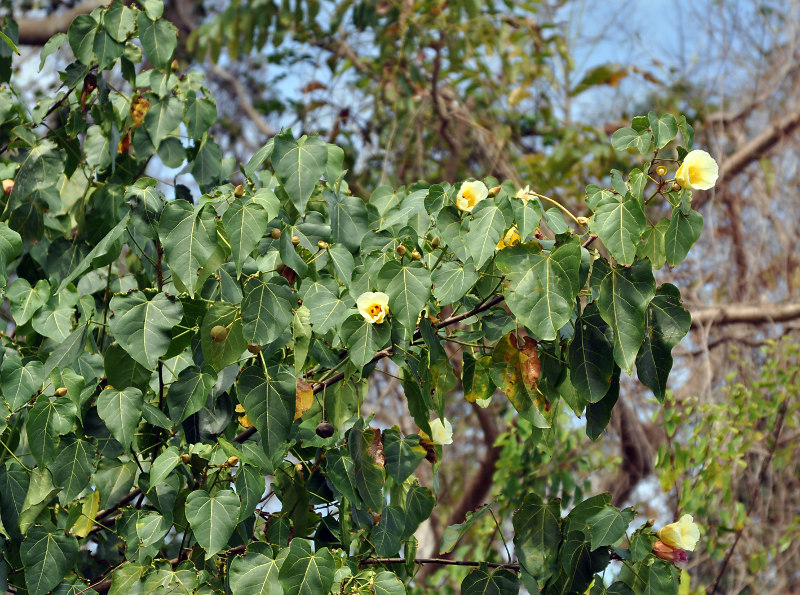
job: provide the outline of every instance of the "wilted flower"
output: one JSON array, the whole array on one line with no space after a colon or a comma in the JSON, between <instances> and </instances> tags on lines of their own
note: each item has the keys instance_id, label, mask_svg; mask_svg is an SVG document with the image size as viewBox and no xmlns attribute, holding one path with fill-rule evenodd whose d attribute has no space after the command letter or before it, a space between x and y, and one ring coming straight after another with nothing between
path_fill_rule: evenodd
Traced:
<instances>
[{"instance_id":1,"label":"wilted flower","mask_svg":"<svg viewBox=\"0 0 800 595\"><path fill-rule=\"evenodd\" d=\"M517 198L521 198L525 203L532 197L533 193L531 190L529 185L526 186L518 190L515 196Z\"/></svg>"},{"instance_id":2,"label":"wilted flower","mask_svg":"<svg viewBox=\"0 0 800 595\"><path fill-rule=\"evenodd\" d=\"M693 521L693 517L688 514L684 514L677 522L666 525L658 531L658 536L661 541L672 547L693 552L700 537L699 527Z\"/></svg>"},{"instance_id":3,"label":"wilted flower","mask_svg":"<svg viewBox=\"0 0 800 595\"><path fill-rule=\"evenodd\" d=\"M383 323L389 311L388 303L389 299L388 295L382 292L365 292L358 297L356 304L359 312L369 323Z\"/></svg>"},{"instance_id":4,"label":"wilted flower","mask_svg":"<svg viewBox=\"0 0 800 595\"><path fill-rule=\"evenodd\" d=\"M235 412L245 414L238 417L238 420L241 425L246 428L253 427L253 425L251 421L245 412L245 408L241 404L237 404L235 408Z\"/></svg>"},{"instance_id":5,"label":"wilted flower","mask_svg":"<svg viewBox=\"0 0 800 595\"><path fill-rule=\"evenodd\" d=\"M432 434L430 437L424 431L420 431L420 436L424 439L436 444L443 445L451 444L453 441L453 429L451 423L445 418L443 423L438 417L430 421L430 426Z\"/></svg>"},{"instance_id":6,"label":"wilted flower","mask_svg":"<svg viewBox=\"0 0 800 595\"><path fill-rule=\"evenodd\" d=\"M497 243L497 248L501 250L508 246L512 246L521 242L521 237L516 226L513 226L507 231L501 240Z\"/></svg>"},{"instance_id":7,"label":"wilted flower","mask_svg":"<svg viewBox=\"0 0 800 595\"><path fill-rule=\"evenodd\" d=\"M10 195L14 187L14 180L12 179L3 179L2 182L2 187L3 191L6 195Z\"/></svg>"},{"instance_id":8,"label":"wilted flower","mask_svg":"<svg viewBox=\"0 0 800 595\"><path fill-rule=\"evenodd\" d=\"M692 150L686 156L683 162L676 173L675 179L681 187L688 189L707 190L713 187L718 177L718 166L715 160L706 151L700 150Z\"/></svg>"},{"instance_id":9,"label":"wilted flower","mask_svg":"<svg viewBox=\"0 0 800 595\"><path fill-rule=\"evenodd\" d=\"M456 203L459 209L466 212L472 212L475 205L488 197L488 189L484 183L480 181L474 181L470 182L463 182L457 196Z\"/></svg>"},{"instance_id":10,"label":"wilted flower","mask_svg":"<svg viewBox=\"0 0 800 595\"><path fill-rule=\"evenodd\" d=\"M653 546L653 554L659 558L671 562L688 562L688 556L686 551L682 549L673 547L661 541L657 541Z\"/></svg>"}]
</instances>

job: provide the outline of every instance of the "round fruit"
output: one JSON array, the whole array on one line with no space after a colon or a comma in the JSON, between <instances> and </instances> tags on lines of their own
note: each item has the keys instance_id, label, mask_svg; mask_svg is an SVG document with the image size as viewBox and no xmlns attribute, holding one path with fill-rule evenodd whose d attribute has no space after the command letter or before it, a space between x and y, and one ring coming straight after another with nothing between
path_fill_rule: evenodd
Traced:
<instances>
[{"instance_id":1,"label":"round fruit","mask_svg":"<svg viewBox=\"0 0 800 595\"><path fill-rule=\"evenodd\" d=\"M411 254L411 259L414 260L420 260L422 256L420 252L418 250L414 250Z\"/></svg>"},{"instance_id":2,"label":"round fruit","mask_svg":"<svg viewBox=\"0 0 800 595\"><path fill-rule=\"evenodd\" d=\"M227 337L229 332L227 328L221 325L217 325L211 328L210 335L212 340L216 342L221 343L225 341Z\"/></svg>"},{"instance_id":3,"label":"round fruit","mask_svg":"<svg viewBox=\"0 0 800 595\"><path fill-rule=\"evenodd\" d=\"M281 230L278 228L273 228L270 233L271 237L276 240L280 238L282 234Z\"/></svg>"},{"instance_id":4,"label":"round fruit","mask_svg":"<svg viewBox=\"0 0 800 595\"><path fill-rule=\"evenodd\" d=\"M238 198L240 198L244 195L245 191L243 185L240 184L235 187L234 192L234 196Z\"/></svg>"},{"instance_id":5,"label":"round fruit","mask_svg":"<svg viewBox=\"0 0 800 595\"><path fill-rule=\"evenodd\" d=\"M322 438L327 438L331 437L334 433L334 427L330 422L324 421L317 426L316 430L316 434Z\"/></svg>"},{"instance_id":6,"label":"round fruit","mask_svg":"<svg viewBox=\"0 0 800 595\"><path fill-rule=\"evenodd\" d=\"M396 250L397 254L401 257L405 256L407 252L407 249L402 244L397 246Z\"/></svg>"},{"instance_id":7,"label":"round fruit","mask_svg":"<svg viewBox=\"0 0 800 595\"><path fill-rule=\"evenodd\" d=\"M248 344L247 349L251 354L255 355L259 354L262 348L262 346L261 345L253 344Z\"/></svg>"},{"instance_id":8,"label":"round fruit","mask_svg":"<svg viewBox=\"0 0 800 595\"><path fill-rule=\"evenodd\" d=\"M300 237L296 235L294 235L293 237L292 235L291 241L294 246L296 246L300 244Z\"/></svg>"}]
</instances>

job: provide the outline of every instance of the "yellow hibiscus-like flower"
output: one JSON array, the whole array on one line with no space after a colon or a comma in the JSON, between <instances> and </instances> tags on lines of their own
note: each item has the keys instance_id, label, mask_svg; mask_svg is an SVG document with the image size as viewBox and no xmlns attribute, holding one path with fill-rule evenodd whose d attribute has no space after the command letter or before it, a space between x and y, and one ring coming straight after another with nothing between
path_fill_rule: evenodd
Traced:
<instances>
[{"instance_id":1,"label":"yellow hibiscus-like flower","mask_svg":"<svg viewBox=\"0 0 800 595\"><path fill-rule=\"evenodd\" d=\"M706 151L700 150L692 150L686 156L683 162L676 173L675 179L681 187L688 189L707 190L713 187L717 180L719 171L717 163Z\"/></svg>"},{"instance_id":2,"label":"yellow hibiscus-like flower","mask_svg":"<svg viewBox=\"0 0 800 595\"><path fill-rule=\"evenodd\" d=\"M382 292L365 292L359 296L356 301L356 305L360 314L369 322L378 324L383 323L389 311L389 307L388 303L389 299L388 295Z\"/></svg>"},{"instance_id":3,"label":"yellow hibiscus-like flower","mask_svg":"<svg viewBox=\"0 0 800 595\"><path fill-rule=\"evenodd\" d=\"M508 246L512 246L521 242L521 237L516 226L512 226L506 233L501 240L497 243L497 249L501 250Z\"/></svg>"},{"instance_id":4,"label":"yellow hibiscus-like flower","mask_svg":"<svg viewBox=\"0 0 800 595\"><path fill-rule=\"evenodd\" d=\"M693 552L700 537L699 527L693 521L693 517L688 514L684 514L677 522L666 525L658 531L658 536L661 541L669 546Z\"/></svg>"},{"instance_id":5,"label":"yellow hibiscus-like flower","mask_svg":"<svg viewBox=\"0 0 800 595\"><path fill-rule=\"evenodd\" d=\"M430 426L432 434L430 437L423 431L419 431L421 436L429 440L435 444L444 445L451 444L453 441L453 431L452 424L445 418L443 423L438 417L430 421Z\"/></svg>"},{"instance_id":6,"label":"yellow hibiscus-like flower","mask_svg":"<svg viewBox=\"0 0 800 595\"><path fill-rule=\"evenodd\" d=\"M488 197L488 189L484 183L480 181L473 181L471 182L464 182L461 186L457 196L456 203L459 209L466 212L472 212L475 205Z\"/></svg>"}]
</instances>

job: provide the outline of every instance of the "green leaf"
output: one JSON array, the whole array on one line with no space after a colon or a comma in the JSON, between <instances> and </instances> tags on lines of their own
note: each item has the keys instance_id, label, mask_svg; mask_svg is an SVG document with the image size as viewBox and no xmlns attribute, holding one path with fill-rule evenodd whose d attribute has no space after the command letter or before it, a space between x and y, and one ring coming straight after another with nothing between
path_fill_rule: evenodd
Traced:
<instances>
[{"instance_id":1,"label":"green leaf","mask_svg":"<svg viewBox=\"0 0 800 595\"><path fill-rule=\"evenodd\" d=\"M205 560L207 560L226 547L238 522L239 506L239 499L233 490L219 490L211 497L205 490L197 490L190 493L186 500L185 515L190 524L196 539L206 552Z\"/></svg>"},{"instance_id":2,"label":"green leaf","mask_svg":"<svg viewBox=\"0 0 800 595\"><path fill-rule=\"evenodd\" d=\"M522 572L532 576L541 589L555 570L556 556L561 539L560 524L560 507L559 500L553 499L546 503L535 493L530 493L525 496L521 507L513 515L514 541L515 550L519 559Z\"/></svg>"},{"instance_id":3,"label":"green leaf","mask_svg":"<svg viewBox=\"0 0 800 595\"><path fill-rule=\"evenodd\" d=\"M250 180L252 180L255 173L263 164L265 160L271 156L274 149L274 138L270 138L250 159L244 168L244 175Z\"/></svg>"},{"instance_id":4,"label":"green leaf","mask_svg":"<svg viewBox=\"0 0 800 595\"><path fill-rule=\"evenodd\" d=\"M252 200L245 202L240 199L236 199L225 212L222 219L231 248L233 259L236 265L237 278L240 274L245 260L252 252L266 231L270 217L266 210L257 202Z\"/></svg>"},{"instance_id":5,"label":"green leaf","mask_svg":"<svg viewBox=\"0 0 800 595\"><path fill-rule=\"evenodd\" d=\"M641 239L636 251L637 258L646 258L650 260L654 269L660 269L666 263L665 235L670 223L669 219L663 218L654 226L648 224L642 234Z\"/></svg>"},{"instance_id":6,"label":"green leaf","mask_svg":"<svg viewBox=\"0 0 800 595\"><path fill-rule=\"evenodd\" d=\"M389 295L389 309L392 317L405 327L408 331L413 331L416 326L418 318L430 295L432 287L431 274L419 261L412 261L406 265L401 264L399 260L390 260L381 269L378 276L378 287Z\"/></svg>"},{"instance_id":7,"label":"green leaf","mask_svg":"<svg viewBox=\"0 0 800 595\"><path fill-rule=\"evenodd\" d=\"M659 117L655 112L648 112L648 118L650 123L650 127L653 133L656 148L660 149L664 147L675 138L678 132L678 125L675 117L671 114L665 114Z\"/></svg>"},{"instance_id":8,"label":"green leaf","mask_svg":"<svg viewBox=\"0 0 800 595\"><path fill-rule=\"evenodd\" d=\"M633 593L636 595L678 595L679 591L679 571L675 566L667 562L659 560L655 560L648 564L646 560L630 567L633 574Z\"/></svg>"},{"instance_id":9,"label":"green leaf","mask_svg":"<svg viewBox=\"0 0 800 595\"><path fill-rule=\"evenodd\" d=\"M177 46L177 28L167 20L161 19L154 22L143 12L139 12L137 19L139 37L147 59L157 68L164 70L168 68L171 62L173 54Z\"/></svg>"},{"instance_id":10,"label":"green leaf","mask_svg":"<svg viewBox=\"0 0 800 595\"><path fill-rule=\"evenodd\" d=\"M37 281L35 286L31 287L30 283L24 278L18 278L9 286L6 295L10 303L11 314L17 326L21 326L27 323L38 309L45 305L49 299L50 295L50 287L47 280L41 279Z\"/></svg>"},{"instance_id":11,"label":"green leaf","mask_svg":"<svg viewBox=\"0 0 800 595\"><path fill-rule=\"evenodd\" d=\"M44 306L37 311L32 320L33 329L40 334L44 336L59 342L63 341L69 336L72 331L72 319L74 311L74 302L68 304L68 299L60 300L59 297L53 296Z\"/></svg>"},{"instance_id":12,"label":"green leaf","mask_svg":"<svg viewBox=\"0 0 800 595\"><path fill-rule=\"evenodd\" d=\"M274 148L271 156L271 160L276 174L284 187L290 199L300 214L304 214L307 202L312 193L317 182L324 173L328 154L326 144L318 139L303 137L296 141L292 136L291 131L288 131L274 138Z\"/></svg>"},{"instance_id":13,"label":"green leaf","mask_svg":"<svg viewBox=\"0 0 800 595\"><path fill-rule=\"evenodd\" d=\"M61 343L50 353L46 362L44 371L45 375L49 377L52 371L58 369L62 369L72 365L80 356L84 352L86 343L88 336L88 323L80 325Z\"/></svg>"},{"instance_id":14,"label":"green leaf","mask_svg":"<svg viewBox=\"0 0 800 595\"><path fill-rule=\"evenodd\" d=\"M288 553L284 560L279 572L279 579L284 591L285 595L317 595L328 592L333 584L335 569L333 556L327 548L320 548L314 551L312 543L306 539L296 538L291 541Z\"/></svg>"},{"instance_id":15,"label":"green leaf","mask_svg":"<svg viewBox=\"0 0 800 595\"><path fill-rule=\"evenodd\" d=\"M247 368L240 374L237 386L237 394L246 411L247 415L259 433L264 451L271 462L284 455L294 419L296 398L296 379L287 366L275 366L268 368L266 376L261 366L252 366Z\"/></svg>"},{"instance_id":16,"label":"green leaf","mask_svg":"<svg viewBox=\"0 0 800 595\"><path fill-rule=\"evenodd\" d=\"M0 465L0 517L7 530L14 531L18 530L18 519L24 509L24 504L31 478L21 464L9 459L4 465Z\"/></svg>"},{"instance_id":17,"label":"green leaf","mask_svg":"<svg viewBox=\"0 0 800 595\"><path fill-rule=\"evenodd\" d=\"M185 120L188 134L192 139L200 140L209 129L217 121L217 111L216 106L213 102L206 98L197 98L194 93L190 93L185 112Z\"/></svg>"},{"instance_id":18,"label":"green leaf","mask_svg":"<svg viewBox=\"0 0 800 595\"><path fill-rule=\"evenodd\" d=\"M604 548L591 552L590 545L586 540L583 533L579 531L574 531L567 534L558 557L569 588L563 592L578 593L583 593L594 578L595 573L600 572L607 566L610 558L608 549Z\"/></svg>"},{"instance_id":19,"label":"green leaf","mask_svg":"<svg viewBox=\"0 0 800 595\"><path fill-rule=\"evenodd\" d=\"M155 460L150 469L150 484L149 489L151 490L165 481L170 474L181 462L179 449L175 446L170 446L161 453Z\"/></svg>"},{"instance_id":20,"label":"green leaf","mask_svg":"<svg viewBox=\"0 0 800 595\"><path fill-rule=\"evenodd\" d=\"M349 285L355 265L353 257L348 248L343 244L331 244L328 249L328 254L333 265L335 274L343 284Z\"/></svg>"},{"instance_id":21,"label":"green leaf","mask_svg":"<svg viewBox=\"0 0 800 595\"><path fill-rule=\"evenodd\" d=\"M150 100L150 105L144 119L144 126L148 133L153 144L154 148L158 149L163 139L167 138L180 124L183 118L183 107L180 100L175 97L172 96L162 99L153 96Z\"/></svg>"},{"instance_id":22,"label":"green leaf","mask_svg":"<svg viewBox=\"0 0 800 595\"><path fill-rule=\"evenodd\" d=\"M141 543L141 547L147 547L161 543L173 524L160 514L154 511L150 511L140 515L136 521L136 531Z\"/></svg>"},{"instance_id":23,"label":"green leaf","mask_svg":"<svg viewBox=\"0 0 800 595\"><path fill-rule=\"evenodd\" d=\"M596 303L594 302L587 305L582 314L575 324L575 333L569 347L568 358L572 383L581 398L590 403L600 401L608 391L613 370L613 332L600 315Z\"/></svg>"},{"instance_id":24,"label":"green leaf","mask_svg":"<svg viewBox=\"0 0 800 595\"><path fill-rule=\"evenodd\" d=\"M413 435L402 437L399 431L395 428L389 428L383 432L383 445L385 460L385 466L387 474L394 479L397 485L401 485L411 475L426 456L426 452L419 442L419 436Z\"/></svg>"},{"instance_id":25,"label":"green leaf","mask_svg":"<svg viewBox=\"0 0 800 595\"><path fill-rule=\"evenodd\" d=\"M669 225L665 233L664 243L667 263L671 266L675 266L681 263L686 257L690 248L699 238L702 232L703 224L703 217L699 212L692 210L685 216L679 208L675 208L672 214Z\"/></svg>"},{"instance_id":26,"label":"green leaf","mask_svg":"<svg viewBox=\"0 0 800 595\"><path fill-rule=\"evenodd\" d=\"M103 15L103 25L113 39L119 42L125 42L129 34L133 32L134 28L134 18L133 11L122 3L120 0L115 0L108 8Z\"/></svg>"},{"instance_id":27,"label":"green leaf","mask_svg":"<svg viewBox=\"0 0 800 595\"><path fill-rule=\"evenodd\" d=\"M205 265L215 250L217 241L217 234L214 209L210 204L196 207L183 200L173 200L164 207L160 218L158 231L164 250L166 262L174 276L193 298L196 289L199 269Z\"/></svg>"},{"instance_id":28,"label":"green leaf","mask_svg":"<svg viewBox=\"0 0 800 595\"><path fill-rule=\"evenodd\" d=\"M209 394L217 381L217 374L210 366L202 370L197 366L189 366L181 371L177 380L170 385L166 399L171 419L175 422L180 423L193 414L202 409L205 405Z\"/></svg>"},{"instance_id":29,"label":"green leaf","mask_svg":"<svg viewBox=\"0 0 800 595\"><path fill-rule=\"evenodd\" d=\"M55 34L49 39L47 41L42 48L40 55L40 62L38 72L41 72L48 57L58 51L68 40L66 33L60 32Z\"/></svg>"},{"instance_id":30,"label":"green leaf","mask_svg":"<svg viewBox=\"0 0 800 595\"><path fill-rule=\"evenodd\" d=\"M440 304L444 305L453 304L466 294L478 280L479 275L471 259L462 264L455 262L445 262L431 273L431 280L434 286L433 295Z\"/></svg>"},{"instance_id":31,"label":"green leaf","mask_svg":"<svg viewBox=\"0 0 800 595\"><path fill-rule=\"evenodd\" d=\"M21 163L14 180L14 186L9 199L9 210L28 201L30 196L34 191L44 189L56 185L64 170L64 163L61 150L56 144L49 140L41 140L31 148ZM6 263L17 255L8 256L5 244L7 239L5 232L0 231L0 251L6 258ZM21 249L21 242L17 239L17 244ZM6 224L0 224L1 231Z\"/></svg>"},{"instance_id":32,"label":"green leaf","mask_svg":"<svg viewBox=\"0 0 800 595\"><path fill-rule=\"evenodd\" d=\"M191 172L199 185L204 186L217 182L219 176L222 170L222 153L220 148L212 138L206 134L200 143L200 145L191 167Z\"/></svg>"},{"instance_id":33,"label":"green leaf","mask_svg":"<svg viewBox=\"0 0 800 595\"><path fill-rule=\"evenodd\" d=\"M491 200L483 200L475 207L472 213L473 218L469 225L469 229L464 240L475 264L476 268L480 269L495 252L498 243L502 237L507 225L506 219L500 207Z\"/></svg>"},{"instance_id":34,"label":"green leaf","mask_svg":"<svg viewBox=\"0 0 800 595\"><path fill-rule=\"evenodd\" d=\"M516 595L519 591L519 580L516 574L507 569L499 568L490 571L485 563L481 563L479 567L468 574L463 580L461 584L461 591L462 595Z\"/></svg>"},{"instance_id":35,"label":"green leaf","mask_svg":"<svg viewBox=\"0 0 800 595\"><path fill-rule=\"evenodd\" d=\"M2 396L8 406L9 410L13 412L25 405L34 394L42 388L45 377L44 365L39 360L31 360L24 362L20 356L15 353L4 356L2 363L2 372L0 376L0 388L2 388Z\"/></svg>"},{"instance_id":36,"label":"green leaf","mask_svg":"<svg viewBox=\"0 0 800 595\"><path fill-rule=\"evenodd\" d=\"M652 138L652 133L648 130L637 131L631 128L621 128L613 133L611 140L611 144L614 149L618 151L625 151L631 148L635 148L642 154L648 152Z\"/></svg>"},{"instance_id":37,"label":"green leaf","mask_svg":"<svg viewBox=\"0 0 800 595\"><path fill-rule=\"evenodd\" d=\"M144 400L142 391L137 388L131 387L121 389L110 387L103 390L97 398L97 410L100 417L106 424L114 437L126 450L130 447L137 427L142 417L142 411Z\"/></svg>"},{"instance_id":38,"label":"green leaf","mask_svg":"<svg viewBox=\"0 0 800 595\"><path fill-rule=\"evenodd\" d=\"M16 232L8 227L7 223L0 223L0 289L5 288L8 278L8 271L7 267L11 261L21 254L22 244L21 236Z\"/></svg>"},{"instance_id":39,"label":"green leaf","mask_svg":"<svg viewBox=\"0 0 800 595\"><path fill-rule=\"evenodd\" d=\"M327 477L337 492L349 501L354 506L360 508L362 504L357 492L357 488L355 483L354 464L352 458L344 452L339 449L331 449L326 454L326 465L325 469Z\"/></svg>"},{"instance_id":40,"label":"green leaf","mask_svg":"<svg viewBox=\"0 0 800 595\"><path fill-rule=\"evenodd\" d=\"M624 265L630 265L634 259L641 235L645 228L646 221L641 202L630 194L626 195L624 199L615 194L605 194L597 206L591 224L591 231L597 235L614 259Z\"/></svg>"},{"instance_id":41,"label":"green leaf","mask_svg":"<svg viewBox=\"0 0 800 595\"><path fill-rule=\"evenodd\" d=\"M380 513L383 506L382 495L382 489L384 482L383 460L380 465L376 460L380 460L382 455L375 445L380 443L380 431L371 428L363 429L363 418L360 418L350 431L348 439L349 452L354 464L354 476L358 493L367 509L375 513Z\"/></svg>"},{"instance_id":42,"label":"green leaf","mask_svg":"<svg viewBox=\"0 0 800 595\"><path fill-rule=\"evenodd\" d=\"M49 505L53 498L60 490L53 483L51 472L47 468L39 470L35 469L30 475L30 481L29 485L18 521L18 527L20 532L25 535L45 508Z\"/></svg>"},{"instance_id":43,"label":"green leaf","mask_svg":"<svg viewBox=\"0 0 800 595\"><path fill-rule=\"evenodd\" d=\"M488 512L491 510L489 505L484 505L476 510L467 512L464 523L451 525L445 528L443 532L439 549L440 553L445 554L452 552L459 542L472 526Z\"/></svg>"},{"instance_id":44,"label":"green leaf","mask_svg":"<svg viewBox=\"0 0 800 595\"><path fill-rule=\"evenodd\" d=\"M119 256L121 248L121 240L127 229L130 218L126 214L95 246L70 272L60 283L57 292L61 292L71 283L83 275L87 272L109 264Z\"/></svg>"},{"instance_id":45,"label":"green leaf","mask_svg":"<svg viewBox=\"0 0 800 595\"><path fill-rule=\"evenodd\" d=\"M436 501L430 489L413 483L407 494L405 503L406 519L406 524L404 537L410 536L414 534L421 523L428 519L430 516Z\"/></svg>"},{"instance_id":46,"label":"green leaf","mask_svg":"<svg viewBox=\"0 0 800 595\"><path fill-rule=\"evenodd\" d=\"M648 304L655 294L655 284L650 263L645 260L636 260L630 268L614 266L603 279L600 285L600 293L597 301L600 314L609 325L614 333L614 359L619 366L630 374L637 354L644 338L645 330L645 316Z\"/></svg>"},{"instance_id":47,"label":"green leaf","mask_svg":"<svg viewBox=\"0 0 800 595\"><path fill-rule=\"evenodd\" d=\"M243 521L252 516L259 504L265 492L266 486L265 478L256 467L246 464L240 466L237 470L235 480L236 491L241 499L239 518L239 522Z\"/></svg>"},{"instance_id":48,"label":"green leaf","mask_svg":"<svg viewBox=\"0 0 800 595\"><path fill-rule=\"evenodd\" d=\"M123 55L124 45L116 41L107 31L101 29L96 32L93 44L93 49L98 61L98 70L102 71L113 67L117 59Z\"/></svg>"},{"instance_id":49,"label":"green leaf","mask_svg":"<svg viewBox=\"0 0 800 595\"><path fill-rule=\"evenodd\" d=\"M61 502L68 502L75 499L89 484L89 480L95 466L96 447L89 441L75 438L71 436L66 436L61 439L57 454L49 467L55 485L61 487Z\"/></svg>"},{"instance_id":50,"label":"green leaf","mask_svg":"<svg viewBox=\"0 0 800 595\"><path fill-rule=\"evenodd\" d=\"M152 370L135 361L119 344L115 342L106 348L103 360L104 370L109 384L115 388L121 390L131 387L135 387L146 391L152 374Z\"/></svg>"},{"instance_id":51,"label":"green leaf","mask_svg":"<svg viewBox=\"0 0 800 595\"><path fill-rule=\"evenodd\" d=\"M40 395L30 411L26 424L26 430L32 454L40 469L44 468L51 460L56 450L58 436L71 431L76 412L76 406L66 398L58 398L53 401L47 395Z\"/></svg>"},{"instance_id":52,"label":"green leaf","mask_svg":"<svg viewBox=\"0 0 800 595\"><path fill-rule=\"evenodd\" d=\"M593 440L597 440L607 426L610 420L612 411L619 398L620 382L619 384L620 368L615 365L611 380L611 384L607 393L601 400L595 403L589 403L586 408L586 433L589 438Z\"/></svg>"},{"instance_id":53,"label":"green leaf","mask_svg":"<svg viewBox=\"0 0 800 595\"><path fill-rule=\"evenodd\" d=\"M262 553L250 552L243 556L234 558L230 565L229 584L233 595L283 595L283 590L278 578L279 567L273 559Z\"/></svg>"},{"instance_id":54,"label":"green leaf","mask_svg":"<svg viewBox=\"0 0 800 595\"><path fill-rule=\"evenodd\" d=\"M297 305L286 280L276 274L266 282L256 279L250 280L245 287L245 292L241 311L244 339L251 344L264 345L272 342L282 336L284 332L291 328L293 318L292 311L292 306Z\"/></svg>"},{"instance_id":55,"label":"green leaf","mask_svg":"<svg viewBox=\"0 0 800 595\"><path fill-rule=\"evenodd\" d=\"M242 320L236 307L232 304L224 302L217 302L212 305L205 314L200 328L201 348L205 364L210 365L217 373L240 359L248 344L243 335ZM228 329L228 334L225 340L221 342L214 341L211 335L211 329L216 326L221 326Z\"/></svg>"},{"instance_id":56,"label":"green leaf","mask_svg":"<svg viewBox=\"0 0 800 595\"><path fill-rule=\"evenodd\" d=\"M399 552L401 545L401 539L405 526L405 515L403 509L396 505L389 505L382 510L380 521L373 527L370 538L371 544L375 547L375 551L378 556L385 557L395 556Z\"/></svg>"},{"instance_id":57,"label":"green leaf","mask_svg":"<svg viewBox=\"0 0 800 595\"><path fill-rule=\"evenodd\" d=\"M70 46L74 55L78 61L88 66L93 62L95 56L93 51L95 34L98 28L98 24L93 17L87 14L80 14L74 19L69 27L67 34Z\"/></svg>"},{"instance_id":58,"label":"green leaf","mask_svg":"<svg viewBox=\"0 0 800 595\"><path fill-rule=\"evenodd\" d=\"M347 315L348 310L344 303L335 296L326 286L319 282L303 283L301 298L304 304L309 310L311 316L310 320L314 330L317 334L324 334L332 328L338 327Z\"/></svg>"},{"instance_id":59,"label":"green leaf","mask_svg":"<svg viewBox=\"0 0 800 595\"><path fill-rule=\"evenodd\" d=\"M368 231L368 220L366 206L363 201L356 197L350 196L339 196L329 191L326 194L331 224L331 237L333 241L344 246L351 252L358 252L361 240Z\"/></svg>"},{"instance_id":60,"label":"green leaf","mask_svg":"<svg viewBox=\"0 0 800 595\"><path fill-rule=\"evenodd\" d=\"M149 300L140 290L128 294L115 296L111 299L110 307L114 315L109 321L110 330L117 341L134 360L151 370L155 368L160 357L166 353L172 340L172 328L180 322L183 316L183 307L180 301L163 293L159 293Z\"/></svg>"},{"instance_id":61,"label":"green leaf","mask_svg":"<svg viewBox=\"0 0 800 595\"><path fill-rule=\"evenodd\" d=\"M579 290L578 279L581 257L580 244L576 239L554 247L549 254L544 253L535 243L514 246L501 250L496 261L498 266L511 282L505 293L505 299L512 313L541 340L552 340L556 338L558 330L569 322L574 304L574 299Z\"/></svg>"},{"instance_id":62,"label":"green leaf","mask_svg":"<svg viewBox=\"0 0 800 595\"><path fill-rule=\"evenodd\" d=\"M595 515L611 505L611 495L607 493L602 493L591 497L581 502L577 503L567 516L566 521L569 524L564 526L564 532L568 533L576 530L583 531L586 537L589 538L588 521Z\"/></svg>"},{"instance_id":63,"label":"green leaf","mask_svg":"<svg viewBox=\"0 0 800 595\"><path fill-rule=\"evenodd\" d=\"M301 377L307 356L312 335L312 331L310 319L310 311L306 305L301 305L296 309L292 325L292 338L294 345L294 367L296 376Z\"/></svg>"},{"instance_id":64,"label":"green leaf","mask_svg":"<svg viewBox=\"0 0 800 595\"><path fill-rule=\"evenodd\" d=\"M404 584L393 571L380 571L373 579L371 587L372 592L376 595L405 595L407 592Z\"/></svg>"},{"instance_id":65,"label":"green leaf","mask_svg":"<svg viewBox=\"0 0 800 595\"><path fill-rule=\"evenodd\" d=\"M73 564L78 554L78 543L75 537L65 535L63 531L58 531L51 533L41 526L35 526L28 532L24 541L20 547L20 553L24 569L25 581L28 592L32 595L45 595L53 590L61 581Z\"/></svg>"},{"instance_id":66,"label":"green leaf","mask_svg":"<svg viewBox=\"0 0 800 595\"><path fill-rule=\"evenodd\" d=\"M112 574L112 583L107 595L144 595L144 586L141 580L142 576L149 568L136 564L130 563L126 563L116 569Z\"/></svg>"},{"instance_id":67,"label":"green leaf","mask_svg":"<svg viewBox=\"0 0 800 595\"><path fill-rule=\"evenodd\" d=\"M543 215L543 210L541 204L538 199L533 198L528 200L513 198L511 203L515 221L519 233L523 241L529 236L535 232Z\"/></svg>"},{"instance_id":68,"label":"green leaf","mask_svg":"<svg viewBox=\"0 0 800 595\"><path fill-rule=\"evenodd\" d=\"M357 367L361 368L366 364L382 349L388 344L391 337L391 326L386 322L378 324L369 322L359 314L353 314L342 323L340 334L343 340L349 348L349 356L352 363Z\"/></svg>"},{"instance_id":69,"label":"green leaf","mask_svg":"<svg viewBox=\"0 0 800 595\"><path fill-rule=\"evenodd\" d=\"M627 508L621 511L613 506L606 506L587 520L587 525L589 533L591 537L591 549L594 550L602 546L609 546L613 545L625 535L628 527L635 515L632 508Z\"/></svg>"}]
</instances>

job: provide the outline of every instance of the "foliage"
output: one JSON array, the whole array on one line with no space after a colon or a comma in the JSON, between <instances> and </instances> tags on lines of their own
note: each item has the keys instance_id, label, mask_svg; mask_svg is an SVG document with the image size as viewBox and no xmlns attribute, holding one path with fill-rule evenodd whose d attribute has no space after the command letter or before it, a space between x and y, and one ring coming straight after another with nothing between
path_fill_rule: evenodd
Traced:
<instances>
[{"instance_id":1,"label":"foliage","mask_svg":"<svg viewBox=\"0 0 800 595\"><path fill-rule=\"evenodd\" d=\"M142 9L116 1L79 18L53 45L68 43L77 59L64 70L59 94L30 111L11 88L0 90L2 177L15 181L1 208L0 251L11 318L2 342L0 583L37 595L49 592L120 592L136 583L143 592L404 592L415 576L415 531L436 505L437 482L425 487L414 474L425 459L438 471L448 448L432 442L431 414L440 419L456 380L445 344L464 347L462 383L477 400L502 390L525 423L536 429L551 427L561 400L586 419L586 433L594 440L603 432L618 397L620 373L633 370L660 399L672 364L671 349L689 329L677 287L656 284L652 269L679 262L697 236L667 229L698 229L690 194L654 171L658 163L674 164L673 143L680 129L679 159L691 146L687 122L651 113L632 121L645 162L629 173L612 172L609 189L590 185L585 198L592 217L579 220L551 198L487 178L488 196L468 214L455 207L458 188L447 183L375 188L367 201L352 195L343 177L343 150L318 138L283 133L271 139L239 170L208 134L217 110L198 73L174 73L175 30L158 0L147 0ZM625 539L635 511L617 509L603 493L566 506L531 492L513 515L516 562L496 570L482 563L462 582L463 592L514 592L520 584L552 593L613 592L677 592L676 569L651 555L649 523ZM397 428L375 428L359 413L367 381L386 357L399 367L408 407L421 433L403 436ZM374 290L388 294L389 318L373 323L355 307L358 296ZM142 175L150 160L184 168L172 186ZM618 581L605 589L602 574L613 557L625 563ZM650 224L649 206L667 201L673 208L671 218ZM478 512L448 534L448 549L468 530ZM516 225L523 241L499 250L498 243ZM612 145L621 151L630 147L626 136L614 135ZM51 115L56 125L38 128Z\"/></svg>"}]
</instances>

